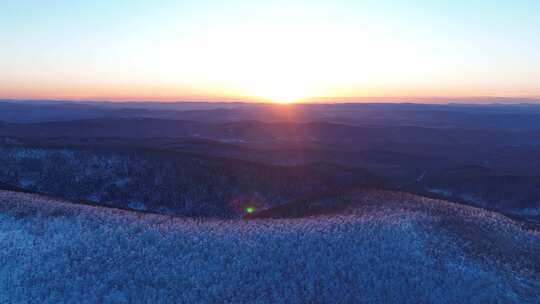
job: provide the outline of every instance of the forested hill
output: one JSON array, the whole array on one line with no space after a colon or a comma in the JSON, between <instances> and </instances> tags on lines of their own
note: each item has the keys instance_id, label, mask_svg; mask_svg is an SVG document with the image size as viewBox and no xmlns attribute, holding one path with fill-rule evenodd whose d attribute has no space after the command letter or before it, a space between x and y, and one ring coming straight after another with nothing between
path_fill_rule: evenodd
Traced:
<instances>
[{"instance_id":1,"label":"forested hill","mask_svg":"<svg viewBox=\"0 0 540 304\"><path fill-rule=\"evenodd\" d=\"M0 275L0 294L0 303L213 303L222 302L245 303L313 302L334 303L538 303L540 299L540 236L538 231L531 230L499 214L475 208L400 193L377 191L358 193L345 212L308 218L271 220L197 220L72 204L35 195L0 191Z\"/></svg>"}]
</instances>

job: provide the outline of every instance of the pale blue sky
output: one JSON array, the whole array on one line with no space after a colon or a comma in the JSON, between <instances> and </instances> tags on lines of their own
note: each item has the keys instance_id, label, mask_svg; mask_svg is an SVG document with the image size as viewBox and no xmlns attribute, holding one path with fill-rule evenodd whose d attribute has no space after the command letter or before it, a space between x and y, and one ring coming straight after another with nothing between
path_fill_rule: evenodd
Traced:
<instances>
[{"instance_id":1,"label":"pale blue sky","mask_svg":"<svg viewBox=\"0 0 540 304\"><path fill-rule=\"evenodd\" d=\"M294 100L322 96L350 97L371 96L540 96L540 1L527 0L507 1L318 1L314 0L294 1L156 1L0 0L0 98L195 99L206 96Z\"/></svg>"}]
</instances>

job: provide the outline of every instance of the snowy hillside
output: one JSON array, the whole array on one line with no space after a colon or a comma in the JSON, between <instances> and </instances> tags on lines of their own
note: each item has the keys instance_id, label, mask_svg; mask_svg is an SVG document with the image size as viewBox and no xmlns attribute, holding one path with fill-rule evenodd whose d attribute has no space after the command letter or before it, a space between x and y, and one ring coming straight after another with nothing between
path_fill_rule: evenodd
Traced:
<instances>
[{"instance_id":1,"label":"snowy hillside","mask_svg":"<svg viewBox=\"0 0 540 304\"><path fill-rule=\"evenodd\" d=\"M70 204L35 195L0 191L0 303L290 303L540 303L540 233L495 213L399 193L374 191L358 193L351 201L350 207L341 210L339 214L293 219L223 220L197 220Z\"/></svg>"}]
</instances>

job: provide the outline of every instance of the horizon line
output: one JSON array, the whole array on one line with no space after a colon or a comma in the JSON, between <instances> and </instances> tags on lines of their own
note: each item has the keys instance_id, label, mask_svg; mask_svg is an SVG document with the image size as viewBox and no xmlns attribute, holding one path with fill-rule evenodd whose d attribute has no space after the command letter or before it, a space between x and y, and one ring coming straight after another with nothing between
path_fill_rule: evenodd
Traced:
<instances>
[{"instance_id":1,"label":"horizon line","mask_svg":"<svg viewBox=\"0 0 540 304\"><path fill-rule=\"evenodd\" d=\"M374 103L407 103L430 104L448 104L457 103L486 104L507 103L511 104L534 103L540 103L540 96L439 96L365 96L361 97L319 97L305 98L288 104L319 104ZM233 103L256 104L280 104L280 103L267 100L251 98L236 98L211 96L194 98L193 96L185 99L179 98L78 98L4 98L0 97L0 101L4 102L8 101L15 102L85 102L108 103Z\"/></svg>"}]
</instances>

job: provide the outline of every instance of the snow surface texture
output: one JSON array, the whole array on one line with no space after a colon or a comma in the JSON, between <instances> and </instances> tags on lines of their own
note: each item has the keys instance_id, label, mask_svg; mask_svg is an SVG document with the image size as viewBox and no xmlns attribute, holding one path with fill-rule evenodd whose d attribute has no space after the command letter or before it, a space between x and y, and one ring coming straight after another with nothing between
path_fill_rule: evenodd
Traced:
<instances>
[{"instance_id":1,"label":"snow surface texture","mask_svg":"<svg viewBox=\"0 0 540 304\"><path fill-rule=\"evenodd\" d=\"M540 303L540 234L498 214L477 209L400 193L370 191L356 196L358 204L340 214L301 219L245 220L197 220L70 204L36 195L0 191L0 303Z\"/></svg>"}]
</instances>

